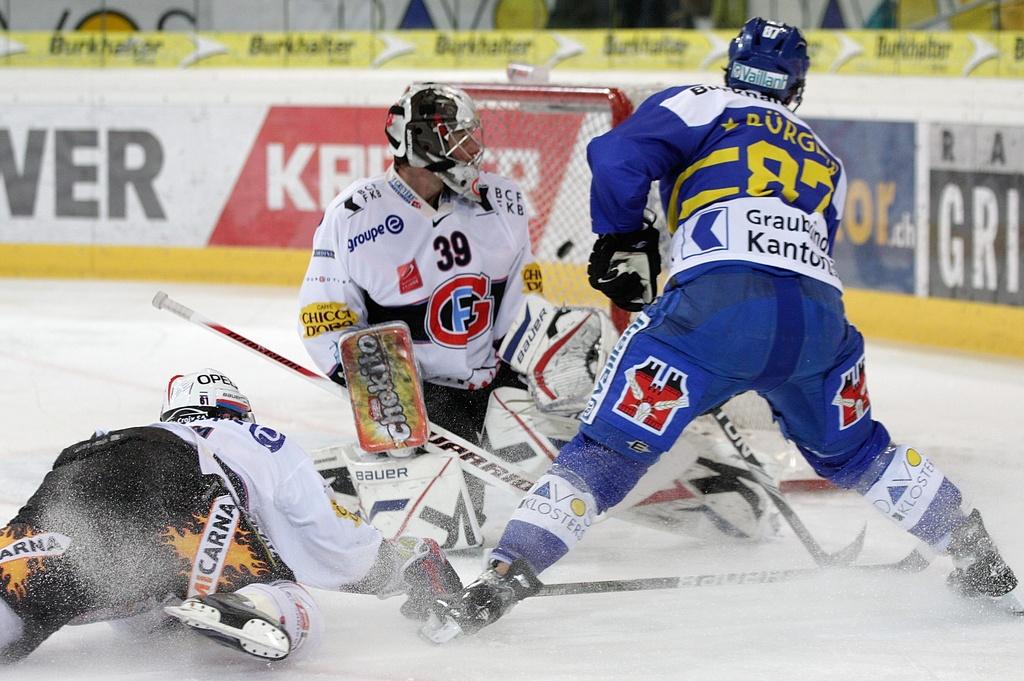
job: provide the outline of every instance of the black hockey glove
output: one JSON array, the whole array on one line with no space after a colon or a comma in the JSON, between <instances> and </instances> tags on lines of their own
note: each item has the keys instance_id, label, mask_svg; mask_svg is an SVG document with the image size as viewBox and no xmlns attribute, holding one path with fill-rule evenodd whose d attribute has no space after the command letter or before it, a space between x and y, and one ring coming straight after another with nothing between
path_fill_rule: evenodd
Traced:
<instances>
[{"instance_id":1,"label":"black hockey glove","mask_svg":"<svg viewBox=\"0 0 1024 681\"><path fill-rule=\"evenodd\" d=\"M620 308L632 312L640 311L645 304L652 302L656 294L657 277L661 269L658 230L649 224L637 232L604 234L597 238L590 256L587 270L590 286L601 292Z\"/></svg>"},{"instance_id":2,"label":"black hockey glove","mask_svg":"<svg viewBox=\"0 0 1024 681\"><path fill-rule=\"evenodd\" d=\"M458 636L474 634L484 627L496 621L518 602L539 592L543 585L525 560L519 559L510 565L504 575L497 573L495 562L473 582L460 591L439 597L434 601L429 618L420 631L421 636L435 643L444 643Z\"/></svg>"},{"instance_id":3,"label":"black hockey glove","mask_svg":"<svg viewBox=\"0 0 1024 681\"><path fill-rule=\"evenodd\" d=\"M399 611L407 618L421 621L427 619L430 609L437 598L449 593L461 591L462 587L461 580L437 542L431 539L417 539L409 537L402 537L395 541L409 552L409 557L401 568L401 572L408 598Z\"/></svg>"}]
</instances>

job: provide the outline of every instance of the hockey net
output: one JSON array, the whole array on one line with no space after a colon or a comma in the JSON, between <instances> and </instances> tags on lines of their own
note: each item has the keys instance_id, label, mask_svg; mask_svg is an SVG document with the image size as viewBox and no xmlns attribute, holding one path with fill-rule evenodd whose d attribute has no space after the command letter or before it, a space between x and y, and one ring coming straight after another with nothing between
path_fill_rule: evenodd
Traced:
<instances>
[{"instance_id":1,"label":"hockey net","mask_svg":"<svg viewBox=\"0 0 1024 681\"><path fill-rule=\"evenodd\" d=\"M530 228L533 250L542 270L544 295L551 303L607 307L607 299L587 284L586 265L595 238L590 227L590 176L585 149L590 140L624 121L644 98L654 91L648 88L625 88L529 84L461 84L456 84L475 100L482 120L485 145L484 169L513 179L519 184L530 212ZM792 445L782 437L765 400L749 392L732 400L723 408L770 470L791 489L817 489L821 484ZM709 437L723 437L714 421L705 416L692 426ZM620 310L608 308L621 331L629 317Z\"/></svg>"}]
</instances>

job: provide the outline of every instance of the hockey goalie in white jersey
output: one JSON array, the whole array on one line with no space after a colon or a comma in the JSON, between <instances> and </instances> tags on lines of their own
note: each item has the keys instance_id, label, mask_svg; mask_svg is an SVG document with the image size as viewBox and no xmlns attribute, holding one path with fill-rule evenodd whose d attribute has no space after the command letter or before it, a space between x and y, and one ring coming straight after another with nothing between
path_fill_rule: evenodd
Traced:
<instances>
[{"instance_id":1,"label":"hockey goalie in white jersey","mask_svg":"<svg viewBox=\"0 0 1024 681\"><path fill-rule=\"evenodd\" d=\"M300 293L299 331L307 350L322 372L344 385L337 341L348 331L397 320L408 324L423 385L426 413L434 424L490 449L534 475L545 468L558 450L547 438L536 438L536 427L557 439L571 439L578 424L573 417L583 408L599 368L616 335L605 313L583 308L558 308L543 301L542 274L530 248L529 199L513 180L479 169L485 152L480 119L470 97L455 87L427 83L410 86L388 113L385 131L395 162L384 174L356 181L331 201L315 234L311 259ZM355 472L354 481L364 514L384 527L390 514L404 524L407 510L395 497L412 498L429 484L447 518L461 517L466 526L465 536L446 548L481 542L483 488L480 482L453 469L443 476L422 457L411 457L385 481L383 472ZM717 491L743 491L743 495L719 494L712 504L699 503L703 495L691 485L685 506L707 512L723 530L741 536L759 535L767 515L767 499L735 477ZM666 457L672 480L696 459L696 453L683 462ZM722 477L722 468L691 471L691 477ZM719 507L729 498L738 515ZM466 518L460 503L476 510ZM394 484L402 484L403 494L393 493Z\"/></svg>"}]
</instances>

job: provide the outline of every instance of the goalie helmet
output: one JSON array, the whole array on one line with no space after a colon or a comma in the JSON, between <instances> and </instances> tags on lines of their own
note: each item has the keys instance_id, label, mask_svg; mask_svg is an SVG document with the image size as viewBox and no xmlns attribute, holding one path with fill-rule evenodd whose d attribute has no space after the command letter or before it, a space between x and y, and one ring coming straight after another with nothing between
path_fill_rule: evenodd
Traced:
<instances>
[{"instance_id":1,"label":"goalie helmet","mask_svg":"<svg viewBox=\"0 0 1024 681\"><path fill-rule=\"evenodd\" d=\"M228 418L254 422L249 399L239 391L236 385L231 379L214 369L207 368L193 374L173 376L168 383L164 397L160 415L160 422L171 422L188 423L199 420L214 418Z\"/></svg>"},{"instance_id":2,"label":"goalie helmet","mask_svg":"<svg viewBox=\"0 0 1024 681\"><path fill-rule=\"evenodd\" d=\"M396 104L389 108L385 131L394 156L406 159L411 166L423 168L437 174L449 188L458 194L475 200L479 199L477 183L484 147L480 121L474 102L466 93L454 87L432 83L410 85Z\"/></svg>"},{"instance_id":3,"label":"goalie helmet","mask_svg":"<svg viewBox=\"0 0 1024 681\"><path fill-rule=\"evenodd\" d=\"M806 76L810 63L807 51L807 43L799 29L793 26L760 18L751 18L742 28L737 36L730 42L725 78L726 85L733 88L752 90L769 95L795 110L800 104Z\"/></svg>"}]
</instances>

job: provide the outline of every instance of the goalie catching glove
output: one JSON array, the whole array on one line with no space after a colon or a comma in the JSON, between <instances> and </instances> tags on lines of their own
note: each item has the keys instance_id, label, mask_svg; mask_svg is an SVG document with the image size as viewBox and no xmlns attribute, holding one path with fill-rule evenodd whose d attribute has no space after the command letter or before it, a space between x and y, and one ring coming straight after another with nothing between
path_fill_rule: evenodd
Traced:
<instances>
[{"instance_id":1,"label":"goalie catching glove","mask_svg":"<svg viewBox=\"0 0 1024 681\"><path fill-rule=\"evenodd\" d=\"M591 287L601 292L620 308L632 312L639 311L647 304L653 301L656 293L656 279L661 270L661 260L659 246L659 232L653 225L653 216L645 212L644 227L636 232L602 234L596 240L590 257L587 272Z\"/></svg>"},{"instance_id":2,"label":"goalie catching glove","mask_svg":"<svg viewBox=\"0 0 1024 681\"><path fill-rule=\"evenodd\" d=\"M608 315L598 309L581 307L556 307L537 295L527 295L499 349L499 356L514 370L523 375L537 407L542 413L574 416L585 407L597 376L617 338L617 333Z\"/></svg>"}]
</instances>

